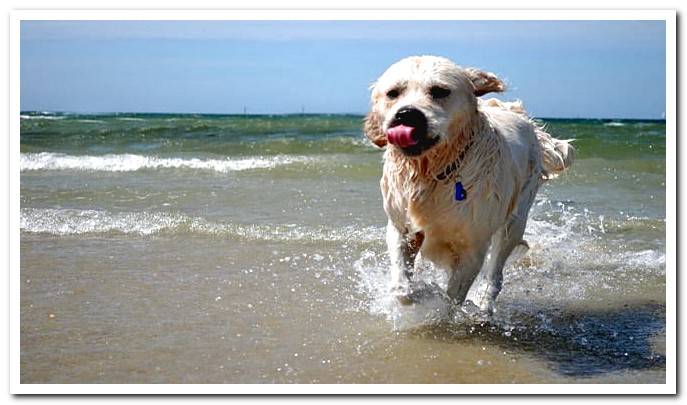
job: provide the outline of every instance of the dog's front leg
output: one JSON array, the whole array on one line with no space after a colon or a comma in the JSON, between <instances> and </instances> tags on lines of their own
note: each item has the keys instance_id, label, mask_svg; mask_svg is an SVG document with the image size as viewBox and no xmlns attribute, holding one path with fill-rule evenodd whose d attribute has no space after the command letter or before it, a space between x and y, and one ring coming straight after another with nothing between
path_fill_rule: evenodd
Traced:
<instances>
[{"instance_id":1,"label":"dog's front leg","mask_svg":"<svg viewBox=\"0 0 687 405\"><path fill-rule=\"evenodd\" d=\"M386 234L386 238L391 264L391 281L390 292L402 303L410 303L410 295L412 291L410 283L414 261L422 241L417 241L418 237L414 235L408 235L407 231L400 231L390 220L387 225Z\"/></svg>"}]
</instances>

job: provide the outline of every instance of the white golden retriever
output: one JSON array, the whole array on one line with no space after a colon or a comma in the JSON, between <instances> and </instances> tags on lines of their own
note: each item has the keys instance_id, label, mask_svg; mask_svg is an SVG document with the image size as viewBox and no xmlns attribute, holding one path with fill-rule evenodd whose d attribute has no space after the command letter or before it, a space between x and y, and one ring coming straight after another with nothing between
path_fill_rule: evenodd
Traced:
<instances>
[{"instance_id":1,"label":"white golden retriever","mask_svg":"<svg viewBox=\"0 0 687 405\"><path fill-rule=\"evenodd\" d=\"M493 74L472 68L462 68L445 58L432 56L407 57L390 66L372 86L371 109L365 120L365 135L378 147L386 147L381 188L388 221L386 238L391 262L391 291L402 304L412 303L420 297L422 288L412 280L419 256L448 271L447 296L461 305L479 274L475 303L484 311L491 312L502 285L502 268L514 250L524 253L528 246L522 239L529 211L541 184L569 167L574 159L574 150L567 141L554 139L529 117L520 102L502 102L496 99L482 100L477 97L487 93L504 91L504 83Z\"/></svg>"}]
</instances>

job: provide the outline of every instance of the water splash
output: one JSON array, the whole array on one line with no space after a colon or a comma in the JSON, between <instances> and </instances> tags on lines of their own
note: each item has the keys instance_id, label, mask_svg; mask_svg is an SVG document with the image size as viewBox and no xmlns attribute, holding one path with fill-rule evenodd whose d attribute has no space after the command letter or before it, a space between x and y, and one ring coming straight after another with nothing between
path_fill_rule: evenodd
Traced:
<instances>
[{"instance_id":1,"label":"water splash","mask_svg":"<svg viewBox=\"0 0 687 405\"><path fill-rule=\"evenodd\" d=\"M441 324L464 325L487 323L506 333L519 325L546 331L551 321L550 309L568 307L592 298L601 289L619 292L627 288L626 281L629 277L662 277L665 273L665 248L660 242L652 249L633 250L628 248L631 243L625 243L621 249L616 241L624 238L632 240L631 232L637 221L661 224L661 220L632 218L618 219L597 215L587 209L580 210L565 203L540 198L533 209L525 237L532 248L524 258L508 263L504 269L504 288L498 300L496 313L488 318L469 302L462 307L454 305L441 293L432 294L428 300L409 306L401 306L389 293L389 261L385 252L365 251L354 264L358 279L357 288L367 299L360 306L371 314L381 316L389 320L396 331ZM418 276L421 282L446 290L446 271L423 262Z\"/></svg>"}]
</instances>

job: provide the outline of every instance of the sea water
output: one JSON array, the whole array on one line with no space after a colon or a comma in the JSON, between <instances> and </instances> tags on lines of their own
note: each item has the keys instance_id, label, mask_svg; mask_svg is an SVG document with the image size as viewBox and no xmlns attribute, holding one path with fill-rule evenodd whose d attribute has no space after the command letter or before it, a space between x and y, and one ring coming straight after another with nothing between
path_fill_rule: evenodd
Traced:
<instances>
[{"instance_id":1,"label":"sea water","mask_svg":"<svg viewBox=\"0 0 687 405\"><path fill-rule=\"evenodd\" d=\"M543 186L532 209L525 237L531 247L527 256L506 266L503 290L492 318L464 316L441 299L401 308L388 296L388 259L384 242L385 218L378 184L382 168L381 152L368 144L361 131L362 116L346 115L229 116L185 114L71 114L24 112L21 118L20 198L21 256L21 383L661 383L665 381L665 174L665 121L542 120L555 137L574 140L578 158L570 171ZM443 271L428 266L423 276L441 285L445 280Z\"/></svg>"}]
</instances>

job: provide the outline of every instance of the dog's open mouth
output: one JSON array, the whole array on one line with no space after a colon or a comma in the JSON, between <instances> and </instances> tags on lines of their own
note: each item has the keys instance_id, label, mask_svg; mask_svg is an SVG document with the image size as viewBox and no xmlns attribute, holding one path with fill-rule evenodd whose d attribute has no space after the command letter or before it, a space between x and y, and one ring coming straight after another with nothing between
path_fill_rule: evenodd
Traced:
<instances>
[{"instance_id":1,"label":"dog's open mouth","mask_svg":"<svg viewBox=\"0 0 687 405\"><path fill-rule=\"evenodd\" d=\"M414 156L420 155L424 151L428 149L436 143L436 139L428 137L428 124L425 115L420 111L414 108L405 108L398 111L391 123L386 133L387 137L389 143L398 147L407 155Z\"/></svg>"},{"instance_id":2,"label":"dog's open mouth","mask_svg":"<svg viewBox=\"0 0 687 405\"><path fill-rule=\"evenodd\" d=\"M392 144L396 145L402 148L406 148L417 144L418 140L415 135L419 131L414 127L401 124L396 126L392 127L387 131L388 141Z\"/></svg>"}]
</instances>

